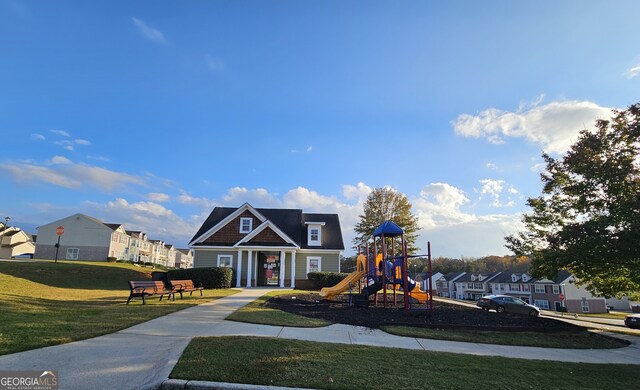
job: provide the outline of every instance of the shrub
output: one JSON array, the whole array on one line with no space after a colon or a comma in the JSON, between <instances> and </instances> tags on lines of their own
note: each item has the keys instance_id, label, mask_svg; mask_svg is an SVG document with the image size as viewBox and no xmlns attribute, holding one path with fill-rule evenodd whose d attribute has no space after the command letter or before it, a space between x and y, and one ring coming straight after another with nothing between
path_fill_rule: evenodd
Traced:
<instances>
[{"instance_id":1,"label":"shrub","mask_svg":"<svg viewBox=\"0 0 640 390\"><path fill-rule=\"evenodd\" d=\"M107 262L113 263L117 261L117 258L115 257L107 257Z\"/></svg>"},{"instance_id":2,"label":"shrub","mask_svg":"<svg viewBox=\"0 0 640 390\"><path fill-rule=\"evenodd\" d=\"M348 274L346 273L324 272L311 272L307 274L307 277L313 286L317 289L334 286L344 279Z\"/></svg>"},{"instance_id":3,"label":"shrub","mask_svg":"<svg viewBox=\"0 0 640 390\"><path fill-rule=\"evenodd\" d=\"M168 270L167 273L169 280L180 280L187 279L192 280L196 286L201 286L208 289L230 288L232 285L232 280L233 272L231 268L225 267L218 267L216 268L204 268L182 269L176 269Z\"/></svg>"},{"instance_id":4,"label":"shrub","mask_svg":"<svg viewBox=\"0 0 640 390\"><path fill-rule=\"evenodd\" d=\"M557 310L555 311L560 312L567 312L567 308L565 307L559 307L555 309Z\"/></svg>"},{"instance_id":5,"label":"shrub","mask_svg":"<svg viewBox=\"0 0 640 390\"><path fill-rule=\"evenodd\" d=\"M144 262L143 264L146 266L153 266L153 263L151 262Z\"/></svg>"}]
</instances>

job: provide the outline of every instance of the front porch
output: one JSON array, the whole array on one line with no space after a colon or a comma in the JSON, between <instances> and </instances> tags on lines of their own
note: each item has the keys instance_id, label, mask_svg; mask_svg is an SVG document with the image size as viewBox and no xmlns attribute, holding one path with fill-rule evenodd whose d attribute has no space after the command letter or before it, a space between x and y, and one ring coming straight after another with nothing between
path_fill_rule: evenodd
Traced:
<instances>
[{"instance_id":1,"label":"front porch","mask_svg":"<svg viewBox=\"0 0 640 390\"><path fill-rule=\"evenodd\" d=\"M238 259L236 271L236 286L255 287L278 287L282 288L286 287L295 288L296 266L296 254L295 250L275 250L271 248L253 248L249 249L238 249L237 258Z\"/></svg>"}]
</instances>

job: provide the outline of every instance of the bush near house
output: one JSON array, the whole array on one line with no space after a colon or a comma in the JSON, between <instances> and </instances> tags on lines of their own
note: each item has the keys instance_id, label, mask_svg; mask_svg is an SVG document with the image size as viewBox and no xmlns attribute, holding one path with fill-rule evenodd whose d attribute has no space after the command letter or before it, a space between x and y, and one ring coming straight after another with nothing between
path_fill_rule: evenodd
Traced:
<instances>
[{"instance_id":1,"label":"bush near house","mask_svg":"<svg viewBox=\"0 0 640 390\"><path fill-rule=\"evenodd\" d=\"M232 269L227 267L217 267L213 268L204 268L182 269L175 269L167 271L168 280L183 280L187 279L192 280L196 286L201 286L207 289L224 289L232 287L233 273Z\"/></svg>"},{"instance_id":2,"label":"bush near house","mask_svg":"<svg viewBox=\"0 0 640 390\"><path fill-rule=\"evenodd\" d=\"M321 288L334 286L344 279L348 274L346 273L324 272L311 272L307 274L307 277L310 282L310 289L321 289Z\"/></svg>"}]
</instances>

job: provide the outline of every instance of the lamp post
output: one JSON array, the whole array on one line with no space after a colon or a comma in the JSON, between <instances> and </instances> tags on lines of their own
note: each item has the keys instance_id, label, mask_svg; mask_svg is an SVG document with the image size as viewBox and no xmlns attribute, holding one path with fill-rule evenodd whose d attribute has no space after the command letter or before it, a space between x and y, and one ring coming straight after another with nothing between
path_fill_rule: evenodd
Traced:
<instances>
[{"instance_id":1,"label":"lamp post","mask_svg":"<svg viewBox=\"0 0 640 390\"><path fill-rule=\"evenodd\" d=\"M3 219L5 220L2 232L2 235L0 235L0 250L2 247L3 239L6 231L8 227L8 223L11 218L12 217L7 216Z\"/></svg>"},{"instance_id":2,"label":"lamp post","mask_svg":"<svg viewBox=\"0 0 640 390\"><path fill-rule=\"evenodd\" d=\"M565 283L561 283L561 292L563 299L560 301L562 301L562 305L565 309L566 311L566 298L567 300L566 293L566 285Z\"/></svg>"}]
</instances>

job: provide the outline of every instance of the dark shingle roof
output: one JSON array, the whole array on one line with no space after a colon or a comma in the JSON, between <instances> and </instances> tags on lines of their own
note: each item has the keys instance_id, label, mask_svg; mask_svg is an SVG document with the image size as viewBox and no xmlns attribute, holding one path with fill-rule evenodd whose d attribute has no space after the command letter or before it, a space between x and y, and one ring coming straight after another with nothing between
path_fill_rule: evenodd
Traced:
<instances>
[{"instance_id":1,"label":"dark shingle roof","mask_svg":"<svg viewBox=\"0 0 640 390\"><path fill-rule=\"evenodd\" d=\"M304 213L299 209L277 209L255 208L255 211L259 213L272 223L298 245L302 248L310 248L343 250L344 246L339 219L337 214L330 214ZM239 208L221 207L216 206L190 241L194 241L235 212ZM304 222L324 222L325 224L322 230L322 247L309 247L307 243L307 226Z\"/></svg>"}]
</instances>

